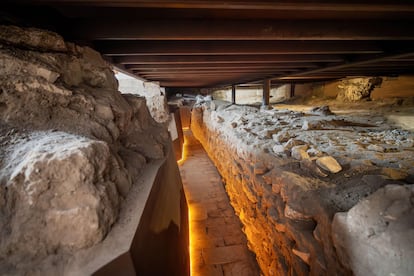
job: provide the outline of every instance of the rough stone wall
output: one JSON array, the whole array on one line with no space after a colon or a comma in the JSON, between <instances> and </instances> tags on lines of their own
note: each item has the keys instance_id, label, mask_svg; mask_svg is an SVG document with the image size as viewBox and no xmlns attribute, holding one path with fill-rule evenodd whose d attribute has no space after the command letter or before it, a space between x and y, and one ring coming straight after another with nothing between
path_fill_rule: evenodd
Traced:
<instances>
[{"instance_id":1,"label":"rough stone wall","mask_svg":"<svg viewBox=\"0 0 414 276\"><path fill-rule=\"evenodd\" d=\"M119 83L119 91L122 93L131 94L135 94L140 96L145 97L148 108L152 117L159 123L167 123L170 119L169 112L166 95L164 88L161 88L158 83L154 82L146 82L129 76L118 72L115 75Z\"/></svg>"},{"instance_id":2,"label":"rough stone wall","mask_svg":"<svg viewBox=\"0 0 414 276\"><path fill-rule=\"evenodd\" d=\"M141 172L151 160L163 158L168 137L168 131L152 119L147 109L145 99L131 95L122 95L117 90L117 82L111 69L98 53L87 47L81 47L66 42L57 34L37 29L23 29L11 26L0 26L0 210L0 274L11 274L23 271L30 274L47 257L54 256L52 263L60 262L58 255L94 245L103 239L117 218L120 207L131 186L137 183Z\"/></svg>"},{"instance_id":3,"label":"rough stone wall","mask_svg":"<svg viewBox=\"0 0 414 276\"><path fill-rule=\"evenodd\" d=\"M413 174L414 158L410 150L413 146L413 134L406 131L391 129L380 121L380 126L363 124L360 117L346 117L333 115L327 108L316 108L307 113L284 110L264 110L215 102L207 102L193 109L191 127L194 134L201 142L214 162L225 181L226 188L232 204L242 223L249 242L249 246L256 254L259 265L265 275L348 275L359 271L356 267L341 257L349 253L349 248L339 243L334 243L332 228L332 223L335 213L347 211L364 198L387 184L403 185L412 182L407 175ZM411 240L414 226L410 221L404 229ZM388 265L386 257L376 263L384 267ZM402 258L409 260L411 255L404 253ZM372 248L368 245L365 249L366 254ZM399 167L394 166L397 159ZM398 254L393 248L390 252Z\"/></svg>"}]
</instances>

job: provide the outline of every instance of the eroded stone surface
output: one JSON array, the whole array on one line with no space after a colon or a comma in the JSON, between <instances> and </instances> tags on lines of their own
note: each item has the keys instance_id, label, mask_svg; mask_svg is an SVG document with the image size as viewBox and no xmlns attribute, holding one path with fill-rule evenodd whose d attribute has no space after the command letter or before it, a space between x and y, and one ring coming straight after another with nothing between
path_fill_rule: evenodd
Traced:
<instances>
[{"instance_id":1,"label":"eroded stone surface","mask_svg":"<svg viewBox=\"0 0 414 276\"><path fill-rule=\"evenodd\" d=\"M412 261L414 257L414 249L413 245L414 237L414 185L387 185L363 200L345 213L336 213L333 223L334 243L341 258L352 270L357 275L413 275L414 271L414 265Z\"/></svg>"},{"instance_id":2,"label":"eroded stone surface","mask_svg":"<svg viewBox=\"0 0 414 276\"><path fill-rule=\"evenodd\" d=\"M394 183L404 184L409 181L414 161L412 150L405 147L408 141L412 141L414 137L412 132L392 127L379 118L347 115L336 115L331 112L314 113L285 110L261 110L251 107L230 105L216 101L200 100L201 104L193 109L191 127L194 134L201 142L218 168L225 181L226 189L237 214L244 225L244 229L251 249L256 253L258 263L265 275L344 275L352 273L352 269L337 253L332 240L332 220L335 213L347 211L360 201L387 184ZM369 145L380 145L388 149L383 152L368 150ZM322 169L317 164L317 158L333 161ZM261 174L257 174L257 164L269 170ZM308 121L307 126L303 129L304 121ZM393 168L398 171L391 170L382 168ZM223 119L218 122L218 116Z\"/></svg>"},{"instance_id":3,"label":"eroded stone surface","mask_svg":"<svg viewBox=\"0 0 414 276\"><path fill-rule=\"evenodd\" d=\"M127 196L131 186L138 182L141 172L150 161L165 157L165 146L168 140L167 130L152 119L147 109L145 99L130 95L122 95L117 90L117 82L110 67L99 54L91 49L64 42L59 35L36 29L23 29L11 26L0 26L0 34L0 197L0 274L17 274L34 273L39 269L49 271L44 266L62 266L76 249L89 247L98 243L104 238L117 218L123 198Z\"/></svg>"}]
</instances>

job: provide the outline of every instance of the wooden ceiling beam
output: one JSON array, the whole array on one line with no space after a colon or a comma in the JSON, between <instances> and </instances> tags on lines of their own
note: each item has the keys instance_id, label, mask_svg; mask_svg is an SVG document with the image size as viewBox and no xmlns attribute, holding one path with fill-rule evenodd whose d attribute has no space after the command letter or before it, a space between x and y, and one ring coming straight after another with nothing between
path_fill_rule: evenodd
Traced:
<instances>
[{"instance_id":1,"label":"wooden ceiling beam","mask_svg":"<svg viewBox=\"0 0 414 276\"><path fill-rule=\"evenodd\" d=\"M328 73L337 71L345 74L349 74L349 72L343 72L348 69L350 70L354 70L360 66L372 64L390 59L402 58L411 56L414 53L412 52L408 53L390 55L386 55L379 57L375 59L365 59L357 61L331 66L329 66L312 70L307 70L287 76L277 77L274 79L282 79L286 77L299 77L316 75ZM362 69L363 71L369 73L369 70ZM395 72L399 70L394 69Z\"/></svg>"},{"instance_id":2,"label":"wooden ceiling beam","mask_svg":"<svg viewBox=\"0 0 414 276\"><path fill-rule=\"evenodd\" d=\"M229 0L224 2L223 1L211 0L184 1L162 0L155 1L151 0L124 0L120 1L112 0L6 0L4 1L22 4L27 3L41 5L72 6L114 7L166 8L173 9L219 9L223 10L230 9L257 10L288 11L293 11L297 12L306 11L336 11L349 12L362 11L371 12L369 11L386 12L414 11L414 6L412 1L404 0L395 0L390 3L389 1L379 0L374 2L370 1L347 1L347 2L336 0L329 1L325 0L313 1L312 2L301 0L283 0L275 2L270 0L266 1Z\"/></svg>"},{"instance_id":3,"label":"wooden ceiling beam","mask_svg":"<svg viewBox=\"0 0 414 276\"><path fill-rule=\"evenodd\" d=\"M264 55L258 54L256 55L233 55L229 56L195 55L190 56L186 55L170 56L163 55L159 56L153 56L149 55L143 56L114 56L113 60L115 63L128 65L139 64L216 64L226 63L229 64L239 64L258 63L262 64L273 63L296 63L309 62L313 63L318 62L341 62L345 59L339 55L324 55L320 54L308 55Z\"/></svg>"},{"instance_id":4,"label":"wooden ceiling beam","mask_svg":"<svg viewBox=\"0 0 414 276\"><path fill-rule=\"evenodd\" d=\"M86 20L76 20L70 28L73 32L72 36L77 39L94 40L302 40L414 40L414 21L400 20L299 20L249 20L227 19L162 19L104 18L100 19L93 18Z\"/></svg>"},{"instance_id":5,"label":"wooden ceiling beam","mask_svg":"<svg viewBox=\"0 0 414 276\"><path fill-rule=\"evenodd\" d=\"M378 43L361 41L263 41L259 43L256 41L152 41L123 41L100 41L95 44L96 48L104 54L110 56L141 55L239 55L248 55L259 54L263 55L286 54L299 54L303 55L308 54L374 54L382 53L383 50ZM407 43L400 46L408 47Z\"/></svg>"},{"instance_id":6,"label":"wooden ceiling beam","mask_svg":"<svg viewBox=\"0 0 414 276\"><path fill-rule=\"evenodd\" d=\"M125 65L125 68L132 70L142 70L147 71L154 70L152 71L167 70L177 70L175 71L184 70L218 70L229 69L227 70L236 69L268 69L291 68L317 68L318 65L311 63L296 63L292 64L282 63L270 63L260 64L262 63L242 64L223 63L219 64L190 64L172 65L168 64L146 65Z\"/></svg>"}]
</instances>

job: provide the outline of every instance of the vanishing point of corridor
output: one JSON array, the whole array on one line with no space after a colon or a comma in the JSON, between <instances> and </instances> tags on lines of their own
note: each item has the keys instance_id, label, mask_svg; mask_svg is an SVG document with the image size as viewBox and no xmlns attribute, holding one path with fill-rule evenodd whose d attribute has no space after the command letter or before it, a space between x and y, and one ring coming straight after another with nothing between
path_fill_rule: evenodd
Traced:
<instances>
[{"instance_id":1,"label":"vanishing point of corridor","mask_svg":"<svg viewBox=\"0 0 414 276\"><path fill-rule=\"evenodd\" d=\"M191 266L193 276L212 275L231 275L244 276L259 275L259 270L253 254L248 250L246 238L244 234L241 230L242 226L233 209L230 204L219 174L200 143L195 139L190 130L184 131L186 141L183 160L180 165L180 170L186 195L188 201L190 212L190 227L191 239L190 243L191 249Z\"/></svg>"}]
</instances>

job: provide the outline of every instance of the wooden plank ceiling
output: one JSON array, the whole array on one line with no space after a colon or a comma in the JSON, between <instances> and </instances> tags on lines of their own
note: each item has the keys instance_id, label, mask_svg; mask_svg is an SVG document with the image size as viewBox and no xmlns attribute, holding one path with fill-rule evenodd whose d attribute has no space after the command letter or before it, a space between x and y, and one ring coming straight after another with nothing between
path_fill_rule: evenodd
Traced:
<instances>
[{"instance_id":1,"label":"wooden plank ceiling","mask_svg":"<svg viewBox=\"0 0 414 276\"><path fill-rule=\"evenodd\" d=\"M53 26L68 39L91 46L102 53L116 66L147 80L158 81L165 87L211 87L258 82L270 78L275 83L282 83L326 80L350 76L373 75L393 75L414 73L414 0L370 1L314 0L247 1L231 0L225 1L211 0L207 1L137 0L26 0L9 1L8 11L27 10L26 15L36 21L36 14L42 17L42 22Z\"/></svg>"}]
</instances>

